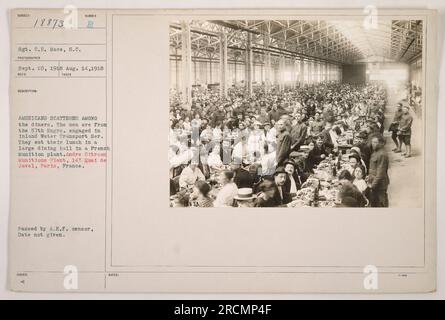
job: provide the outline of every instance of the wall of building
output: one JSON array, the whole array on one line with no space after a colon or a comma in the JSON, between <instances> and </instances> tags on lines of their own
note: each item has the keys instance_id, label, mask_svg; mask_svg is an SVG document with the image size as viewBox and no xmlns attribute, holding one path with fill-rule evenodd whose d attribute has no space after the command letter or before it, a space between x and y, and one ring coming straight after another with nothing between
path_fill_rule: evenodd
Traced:
<instances>
[{"instance_id":1,"label":"wall of building","mask_svg":"<svg viewBox=\"0 0 445 320\"><path fill-rule=\"evenodd\" d=\"M366 73L368 82L372 82L376 81L385 83L389 88L404 88L409 80L409 68L408 64L404 63L390 62L375 62L367 64L367 69Z\"/></svg>"},{"instance_id":2,"label":"wall of building","mask_svg":"<svg viewBox=\"0 0 445 320\"><path fill-rule=\"evenodd\" d=\"M357 84L361 84L366 82L366 64L344 64L342 70L342 82L345 83Z\"/></svg>"},{"instance_id":3,"label":"wall of building","mask_svg":"<svg viewBox=\"0 0 445 320\"><path fill-rule=\"evenodd\" d=\"M326 63L310 62L305 61L301 66L298 61L296 66L292 65L292 60L286 61L283 79L284 83L289 85L294 81L309 84L325 81L339 81L341 78L341 69L329 63L326 70ZM199 85L203 86L211 84L218 84L220 80L219 69L219 61L216 60L210 61L192 59L192 73L191 77L193 85ZM244 62L231 60L227 64L228 72L228 76L227 80L230 85L241 85L245 79L245 67ZM182 73L181 60L173 55L170 60L170 83L171 89L181 89ZM266 70L264 64L254 64L253 73L253 81L254 85L264 83L266 76ZM272 84L278 84L280 77L280 72L277 64L273 64L270 76ZM303 66L304 70L299 69ZM296 69L297 73L294 74Z\"/></svg>"},{"instance_id":4,"label":"wall of building","mask_svg":"<svg viewBox=\"0 0 445 320\"><path fill-rule=\"evenodd\" d=\"M422 64L422 57L418 57L418 58L411 62L409 66L409 77L411 84L419 88L423 89L423 85Z\"/></svg>"}]
</instances>

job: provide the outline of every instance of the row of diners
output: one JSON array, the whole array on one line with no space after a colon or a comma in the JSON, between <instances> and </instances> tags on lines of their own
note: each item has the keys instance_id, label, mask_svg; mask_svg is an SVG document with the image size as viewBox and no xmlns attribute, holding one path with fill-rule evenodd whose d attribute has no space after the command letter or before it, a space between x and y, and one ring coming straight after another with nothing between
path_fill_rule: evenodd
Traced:
<instances>
[{"instance_id":1,"label":"row of diners","mask_svg":"<svg viewBox=\"0 0 445 320\"><path fill-rule=\"evenodd\" d=\"M359 41L360 37L372 37L373 33L356 23L319 21L179 21L170 23L170 134L169 138L170 206L222 207L388 207L389 163L389 153L400 154L407 159L411 157L411 141L413 117L422 113L422 89L421 24L417 21L379 21L378 41ZM388 106L388 92L397 92L399 97ZM393 47L394 40L402 35L398 32L404 31L399 47Z\"/></svg>"}]
</instances>

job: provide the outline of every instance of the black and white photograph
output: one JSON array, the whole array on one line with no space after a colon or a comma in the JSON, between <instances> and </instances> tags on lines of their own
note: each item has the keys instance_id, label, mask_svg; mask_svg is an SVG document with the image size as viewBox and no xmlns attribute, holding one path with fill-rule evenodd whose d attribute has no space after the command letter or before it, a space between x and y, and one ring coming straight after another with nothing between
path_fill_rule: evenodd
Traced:
<instances>
[{"instance_id":1,"label":"black and white photograph","mask_svg":"<svg viewBox=\"0 0 445 320\"><path fill-rule=\"evenodd\" d=\"M174 302L174 307L162 306L168 318L211 318L225 315L280 316L283 308L263 302L231 302L237 299L375 299L380 293L384 299L443 298L441 244L443 240L443 167L443 102L443 47L445 4L419 4L419 8L365 3L291 3L250 4L218 3L218 9L190 3L153 8L119 4L117 8L73 6L17 8L11 1L4 20L9 28L0 29L5 41L4 77L6 104L4 144L8 190L5 205L3 268L4 296L8 298L81 297L82 292L94 296L161 298L170 297L189 300ZM226 300L208 307L198 301L202 299Z\"/></svg>"},{"instance_id":2,"label":"black and white photograph","mask_svg":"<svg viewBox=\"0 0 445 320\"><path fill-rule=\"evenodd\" d=\"M293 208L334 207L375 208L421 208L424 200L424 121L423 20L396 20L372 16L364 19L321 20L172 20L169 27L169 59L170 73L168 154L170 187L169 207L274 207Z\"/></svg>"}]
</instances>

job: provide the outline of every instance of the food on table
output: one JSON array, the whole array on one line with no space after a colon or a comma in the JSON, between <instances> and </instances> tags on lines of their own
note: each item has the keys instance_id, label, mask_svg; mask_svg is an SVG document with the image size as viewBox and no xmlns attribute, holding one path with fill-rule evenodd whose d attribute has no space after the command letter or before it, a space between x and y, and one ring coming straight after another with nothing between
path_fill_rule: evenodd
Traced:
<instances>
[{"instance_id":1,"label":"food on table","mask_svg":"<svg viewBox=\"0 0 445 320\"><path fill-rule=\"evenodd\" d=\"M311 188L313 190L317 189L319 187L319 183L320 183L318 179L309 177L311 178L308 178L305 183L303 183L302 188L302 189L298 191L301 191L307 188ZM297 193L298 195L298 192Z\"/></svg>"}]
</instances>

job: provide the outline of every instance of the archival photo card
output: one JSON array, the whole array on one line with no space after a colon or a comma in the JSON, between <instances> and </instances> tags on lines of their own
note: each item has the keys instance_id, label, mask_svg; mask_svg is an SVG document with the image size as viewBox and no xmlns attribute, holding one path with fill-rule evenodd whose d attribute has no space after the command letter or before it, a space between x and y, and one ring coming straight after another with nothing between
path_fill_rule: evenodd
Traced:
<instances>
[{"instance_id":1,"label":"archival photo card","mask_svg":"<svg viewBox=\"0 0 445 320\"><path fill-rule=\"evenodd\" d=\"M9 289L20 292L290 293L386 293L433 292L436 286L436 202L437 24L435 10L366 8L326 10L275 9L261 10L201 10L83 9L70 6L58 9L17 9L10 11L11 49L10 87L11 195L9 234Z\"/></svg>"}]
</instances>

